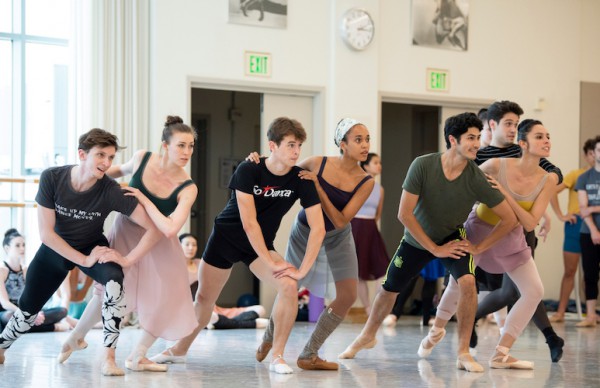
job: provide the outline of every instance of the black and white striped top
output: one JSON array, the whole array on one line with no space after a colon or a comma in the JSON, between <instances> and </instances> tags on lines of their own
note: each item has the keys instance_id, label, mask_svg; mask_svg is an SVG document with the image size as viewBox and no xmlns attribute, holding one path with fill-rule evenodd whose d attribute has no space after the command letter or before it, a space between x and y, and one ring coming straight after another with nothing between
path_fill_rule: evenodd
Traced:
<instances>
[{"instance_id":1,"label":"black and white striped top","mask_svg":"<svg viewBox=\"0 0 600 388\"><path fill-rule=\"evenodd\" d=\"M522 156L521 148L516 143L505 148L493 146L488 146L481 149L477 152L477 156L475 160L476 165L480 165L486 161L493 158L518 158ZM559 185L563 180L563 178L561 170L543 157L540 161L540 166L549 173L555 173L559 179Z\"/></svg>"}]
</instances>

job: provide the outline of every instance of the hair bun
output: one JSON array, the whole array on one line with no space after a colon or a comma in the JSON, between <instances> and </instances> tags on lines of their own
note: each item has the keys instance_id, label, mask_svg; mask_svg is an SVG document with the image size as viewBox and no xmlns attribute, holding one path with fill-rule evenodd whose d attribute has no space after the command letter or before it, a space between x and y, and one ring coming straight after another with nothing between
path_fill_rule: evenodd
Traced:
<instances>
[{"instance_id":1,"label":"hair bun","mask_svg":"<svg viewBox=\"0 0 600 388\"><path fill-rule=\"evenodd\" d=\"M173 124L183 124L183 120L178 116L167 116L165 124L165 128L166 127Z\"/></svg>"},{"instance_id":2,"label":"hair bun","mask_svg":"<svg viewBox=\"0 0 600 388\"><path fill-rule=\"evenodd\" d=\"M5 232L5 237L7 237L11 235L15 234L19 235L19 233L17 229L13 228L9 229Z\"/></svg>"}]
</instances>

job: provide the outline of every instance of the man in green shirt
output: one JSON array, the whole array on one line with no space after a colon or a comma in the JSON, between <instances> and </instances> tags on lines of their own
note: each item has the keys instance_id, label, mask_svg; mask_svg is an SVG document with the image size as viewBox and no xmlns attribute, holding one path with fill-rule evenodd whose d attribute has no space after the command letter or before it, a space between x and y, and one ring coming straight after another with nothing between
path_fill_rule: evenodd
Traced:
<instances>
[{"instance_id":1,"label":"man in green shirt","mask_svg":"<svg viewBox=\"0 0 600 388\"><path fill-rule=\"evenodd\" d=\"M474 271L475 267L472 256L486 250L517 225L516 217L499 191L491 187L485 176L473 161L479 148L479 142L482 123L474 113L464 113L449 118L445 123L444 131L447 148L445 152L428 154L415 159L410 167L403 185L398 217L405 227L404 237L390 263L380 291L375 298L371 314L361 333L349 347L341 354L339 358L353 358L358 351L376 346L375 335L383 320L391 310L397 295L412 278L418 275L421 269L431 260L439 257L451 276L450 282L457 282L460 297L457 311L459 341L457 367L472 372L483 372L483 367L475 361L469 353L469 340L477 304ZM485 203L502 219L487 238L476 246L468 241L463 225L476 201ZM427 339L431 343L430 348L420 347L419 356L426 356L445 334L445 329L434 325Z\"/></svg>"}]
</instances>

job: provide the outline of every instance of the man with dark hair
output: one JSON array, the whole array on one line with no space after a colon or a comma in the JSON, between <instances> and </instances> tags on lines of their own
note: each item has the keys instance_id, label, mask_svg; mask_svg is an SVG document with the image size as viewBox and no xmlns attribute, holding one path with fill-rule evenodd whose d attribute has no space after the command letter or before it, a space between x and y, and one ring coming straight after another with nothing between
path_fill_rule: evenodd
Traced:
<instances>
[{"instance_id":1,"label":"man with dark hair","mask_svg":"<svg viewBox=\"0 0 600 388\"><path fill-rule=\"evenodd\" d=\"M581 216L583 220L580 233L581 253L585 285L586 307L587 316L584 320L576 324L577 327L596 327L597 323L596 304L597 306L600 259L600 146L600 136L595 136L589 144L593 144L593 150L594 166L579 176L575 188L577 190Z\"/></svg>"},{"instance_id":2,"label":"man with dark hair","mask_svg":"<svg viewBox=\"0 0 600 388\"><path fill-rule=\"evenodd\" d=\"M487 108L483 108L478 111L477 116L482 122L483 125L481 133L480 144L480 149L486 147L490 144L491 140L491 131L489 125L488 119Z\"/></svg>"},{"instance_id":3,"label":"man with dark hair","mask_svg":"<svg viewBox=\"0 0 600 388\"><path fill-rule=\"evenodd\" d=\"M283 360L285 346L297 315L297 281L305 276L317 257L325 234L324 222L319 197L313 182L299 178L300 168L295 166L300 153L302 143L307 135L298 121L283 117L275 119L271 124L267 134L271 155L267 158L260 158L259 164L249 161L242 162L234 173L229 184L232 194L225 208L216 218L198 269L199 284L194 305L199 324L198 328L188 336L180 340L171 348L153 357L153 361L160 363L183 363L187 352L200 331L209 323L216 301L229 277L233 264L241 261L263 282L276 289L278 294L272 315L275 325L273 348L273 359L269 369L276 373L286 374L294 372ZM305 210L310 228L310 234L301 267L296 269L282 258L275 250L273 243L282 218L299 198ZM283 272L293 274L284 277Z\"/></svg>"},{"instance_id":4,"label":"man with dark hair","mask_svg":"<svg viewBox=\"0 0 600 388\"><path fill-rule=\"evenodd\" d=\"M135 262L147 252L158 238L159 233L143 208L134 197L125 196L118 183L104 174L110 167L119 148L116 136L100 129L93 129L79 137L78 151L80 164L49 168L42 173L36 198L38 205L38 220L42 244L28 268L25 288L19 302L20 309L16 311L0 336L0 363L4 363L4 353L20 336L31 329L38 312L59 287L71 269L77 266L84 273L106 287L102 309L102 318L104 326L104 344L106 351L102 369L103 375L123 375L124 371L115 365L115 351L124 310L123 279L122 267L118 263ZM111 211L117 211L127 216L147 230L138 243L124 258L118 251L108 248L108 242L103 233L104 221ZM86 347L85 341L71 346Z\"/></svg>"},{"instance_id":5,"label":"man with dark hair","mask_svg":"<svg viewBox=\"0 0 600 388\"><path fill-rule=\"evenodd\" d=\"M403 185L398 217L405 227L404 237L390 263L382 288L376 296L370 316L361 333L339 358L353 358L358 351L375 346L377 330L393 306L396 296L425 265L436 257L440 259L451 275L449 287L444 293L460 293L458 311L458 331L459 339L457 367L472 372L483 372L483 367L475 361L469 353L469 335L475 311L476 301L473 254L483 252L516 226L516 217L500 192L491 187L485 176L472 161L477 153L482 122L472 113L464 113L447 119L444 128L447 150L442 153L435 153L421 156L414 160L410 167ZM486 203L501 219L493 231L477 246L469 242L462 226L476 201ZM442 339L446 331L435 323L426 340L434 344ZM423 346L418 350L421 357L431 350L432 344L428 349Z\"/></svg>"},{"instance_id":6,"label":"man with dark hair","mask_svg":"<svg viewBox=\"0 0 600 388\"><path fill-rule=\"evenodd\" d=\"M517 103L505 100L492 103L488 108L487 114L492 136L492 140L489 146L482 149L478 152L475 162L479 165L491 158L511 157L516 158L521 157L522 153L520 146L514 143L520 117L523 113L522 109ZM500 288L492 290L481 302L478 307L476 316L477 320L514 303L519 297L518 289L506 273L502 279L502 284ZM544 305L541 301L532 319L536 325L542 332L550 349L552 362L558 362L562 356L564 340L557 335L551 325ZM549 173L557 174L559 185L563 178L561 171L546 159L542 158L539 165ZM537 243L537 239L535 235L535 231L525 232L527 243L531 247L533 256ZM546 224L542 224L543 234L547 235L549 228L549 218L544 216ZM474 348L477 344L477 336L474 328L470 345ZM496 281L489 284L497 284Z\"/></svg>"}]
</instances>

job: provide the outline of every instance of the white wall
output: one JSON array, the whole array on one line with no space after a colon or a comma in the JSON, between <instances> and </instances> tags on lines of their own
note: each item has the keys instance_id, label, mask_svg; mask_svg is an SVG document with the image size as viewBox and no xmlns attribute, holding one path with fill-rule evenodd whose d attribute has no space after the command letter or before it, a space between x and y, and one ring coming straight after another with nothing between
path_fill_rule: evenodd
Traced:
<instances>
[{"instance_id":1,"label":"white wall","mask_svg":"<svg viewBox=\"0 0 600 388\"><path fill-rule=\"evenodd\" d=\"M516 101L525 109L524 117L535 117L543 121L551 132L554 146L551 160L566 172L577 167L579 152L579 84L581 80L599 82L600 56L600 28L594 19L600 14L600 2L593 0L506 0L502 1L470 0L469 52L459 52L412 46L410 38L410 0L289 0L287 29L277 29L227 24L228 2L181 0L152 0L151 123L161 123L167 113L178 113L185 117L190 115L189 79L197 77L230 83L258 84L284 88L312 86L323 90L324 111L323 128L315 128L315 133L321 133L327 154L336 152L331 138L335 121L344 116L352 116L365 122L372 130L375 151L379 150L380 97L408 94L416 98L437 100L441 95L425 91L425 69L429 67L448 69L451 75L451 90L442 97L451 101L508 99ZM359 6L368 10L375 21L375 41L365 52L353 52L345 46L339 36L339 23L344 10L353 6ZM554 217L554 228L547 242L539 248L537 262L546 287L546 297L556 298L562 270L562 227ZM243 56L245 50L267 52L273 55L273 74L269 80L244 77ZM533 110L538 97L546 100L546 109L539 112ZM150 139L158 144L159 133L151 133Z\"/></svg>"}]
</instances>

